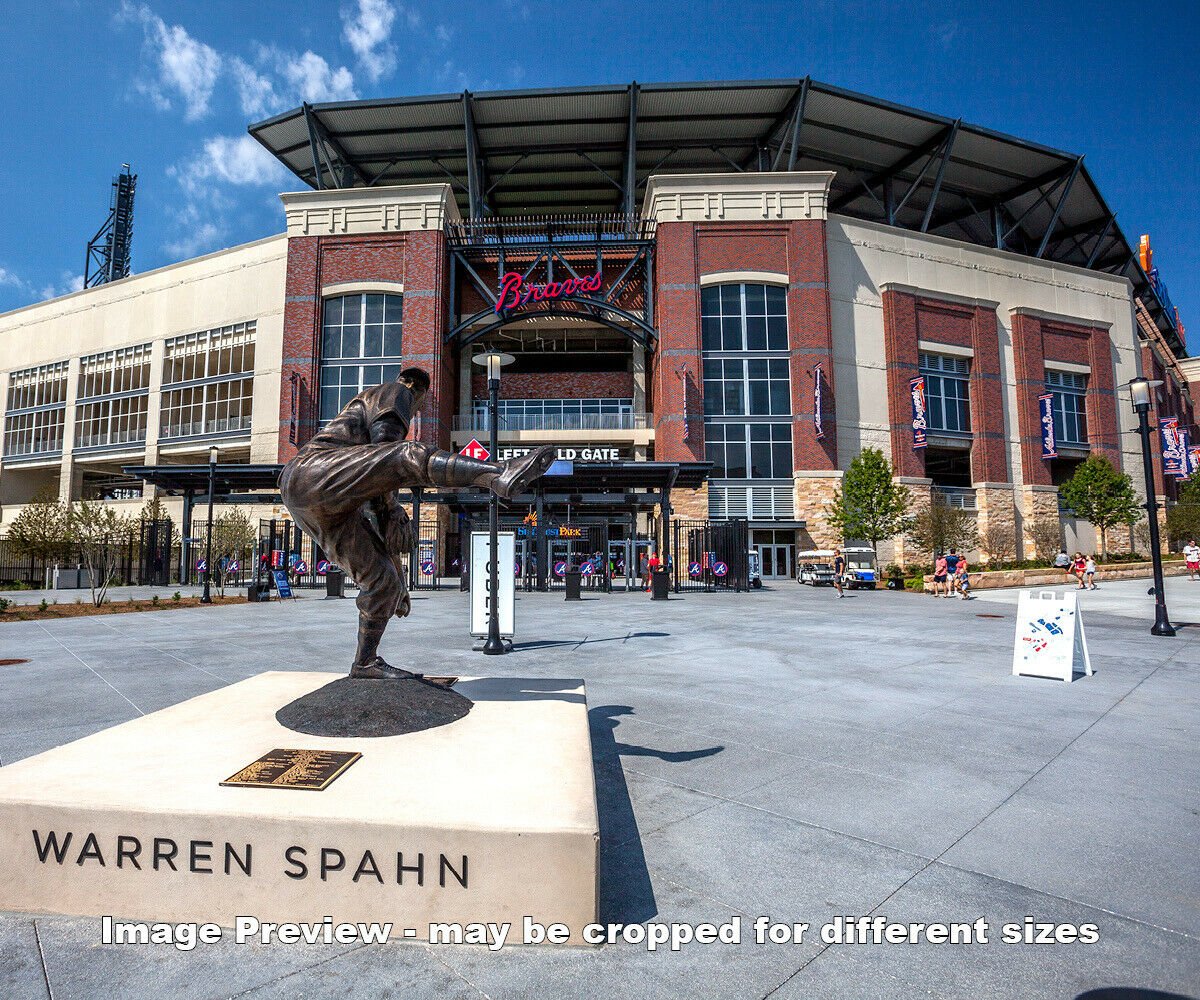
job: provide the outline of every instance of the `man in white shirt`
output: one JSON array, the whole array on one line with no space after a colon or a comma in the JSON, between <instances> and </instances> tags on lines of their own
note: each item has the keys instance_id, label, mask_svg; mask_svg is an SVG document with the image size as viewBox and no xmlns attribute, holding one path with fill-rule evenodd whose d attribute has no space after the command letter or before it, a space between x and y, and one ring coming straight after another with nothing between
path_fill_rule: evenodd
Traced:
<instances>
[{"instance_id":1,"label":"man in white shirt","mask_svg":"<svg viewBox=\"0 0 1200 1000\"><path fill-rule=\"evenodd\" d=\"M1189 575L1189 579L1193 580L1197 579L1197 573L1200 572L1200 547L1197 546L1195 539L1191 539L1184 548L1183 552Z\"/></svg>"}]
</instances>

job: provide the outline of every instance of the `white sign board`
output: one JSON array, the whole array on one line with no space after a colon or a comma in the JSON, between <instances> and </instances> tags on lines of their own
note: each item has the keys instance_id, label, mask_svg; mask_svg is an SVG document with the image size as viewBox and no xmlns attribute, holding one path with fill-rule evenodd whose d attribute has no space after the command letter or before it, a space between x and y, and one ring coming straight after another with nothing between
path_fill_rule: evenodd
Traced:
<instances>
[{"instance_id":1,"label":"white sign board","mask_svg":"<svg viewBox=\"0 0 1200 1000\"><path fill-rule=\"evenodd\" d=\"M488 562L489 532L473 532L471 539L471 564L470 577L471 603L471 635L477 637L487 637L490 603L490 576ZM512 638L515 631L515 578L513 573L502 570L515 564L515 533L502 531L498 536L499 561L498 588L499 628L502 638Z\"/></svg>"},{"instance_id":2,"label":"white sign board","mask_svg":"<svg viewBox=\"0 0 1200 1000\"><path fill-rule=\"evenodd\" d=\"M1071 682L1075 673L1092 674L1082 619L1077 603L1077 593L1068 590L1064 592L1044 591L1036 593L1025 591L1019 597L1012 674L1058 679Z\"/></svg>"}]
</instances>

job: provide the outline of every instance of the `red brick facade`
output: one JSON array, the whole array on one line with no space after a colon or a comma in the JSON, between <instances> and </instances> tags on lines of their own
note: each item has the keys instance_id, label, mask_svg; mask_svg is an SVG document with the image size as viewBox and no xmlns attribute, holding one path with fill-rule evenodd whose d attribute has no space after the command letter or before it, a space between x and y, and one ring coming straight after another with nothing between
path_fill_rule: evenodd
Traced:
<instances>
[{"instance_id":1,"label":"red brick facade","mask_svg":"<svg viewBox=\"0 0 1200 1000\"><path fill-rule=\"evenodd\" d=\"M1016 309L1012 311L1012 333L1018 404L1017 409L1018 432L1020 437L1024 482L1028 485L1052 486L1051 468L1043 458L1039 397L1045 390L1045 371L1048 363L1059 362L1090 366L1086 402L1086 412L1090 453L1105 457L1120 469L1122 464L1117 418L1112 345L1108 329L1082 321L1075 323L1048 318L1031 311Z\"/></svg>"},{"instance_id":2,"label":"red brick facade","mask_svg":"<svg viewBox=\"0 0 1200 1000\"><path fill-rule=\"evenodd\" d=\"M837 437L825 228L823 220L770 223L660 223L656 259L656 318L661 340L650 370L650 393L655 424L655 457L665 461L696 461L704 459L702 352L700 313L700 287L703 276L733 271L762 271L786 275L793 423L792 427L794 468L798 470L831 470L837 468ZM824 438L818 440L814 430L812 368L819 363L823 364Z\"/></svg>"},{"instance_id":3,"label":"red brick facade","mask_svg":"<svg viewBox=\"0 0 1200 1000\"><path fill-rule=\"evenodd\" d=\"M918 376L919 342L967 348L972 351L969 381L969 397L972 430L971 477L977 484L1010 482L1003 421L1003 388L1000 370L998 323L995 304L946 299L886 288L883 293L885 348L888 364L888 397L893 466L899 476L925 478L925 450L913 447L911 408L911 380Z\"/></svg>"},{"instance_id":4,"label":"red brick facade","mask_svg":"<svg viewBox=\"0 0 1200 1000\"><path fill-rule=\"evenodd\" d=\"M430 399L412 433L424 440L448 446L456 400L454 376L457 364L442 345L446 319L445 237L439 232L409 232L400 234L334 237L294 237L289 240L284 313L279 444L279 461L286 462L315 431L318 421L318 362L320 345L321 291L325 286L354 281L400 282L404 284L403 362L426 369L431 375Z\"/></svg>"},{"instance_id":5,"label":"red brick facade","mask_svg":"<svg viewBox=\"0 0 1200 1000\"><path fill-rule=\"evenodd\" d=\"M506 399L573 399L632 398L634 394L634 378L632 372L579 372L575 373L525 373L505 374L501 380L500 397ZM472 378L472 399L485 399L487 395L486 374L474 374Z\"/></svg>"}]
</instances>

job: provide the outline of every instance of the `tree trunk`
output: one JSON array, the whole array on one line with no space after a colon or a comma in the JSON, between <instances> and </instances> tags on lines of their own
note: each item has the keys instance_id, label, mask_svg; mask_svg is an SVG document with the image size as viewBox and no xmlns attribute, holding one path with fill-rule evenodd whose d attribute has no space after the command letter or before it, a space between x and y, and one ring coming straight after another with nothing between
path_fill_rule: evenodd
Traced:
<instances>
[{"instance_id":1,"label":"tree trunk","mask_svg":"<svg viewBox=\"0 0 1200 1000\"><path fill-rule=\"evenodd\" d=\"M1107 529L1104 525L1100 527L1101 551L1102 561L1107 561Z\"/></svg>"}]
</instances>

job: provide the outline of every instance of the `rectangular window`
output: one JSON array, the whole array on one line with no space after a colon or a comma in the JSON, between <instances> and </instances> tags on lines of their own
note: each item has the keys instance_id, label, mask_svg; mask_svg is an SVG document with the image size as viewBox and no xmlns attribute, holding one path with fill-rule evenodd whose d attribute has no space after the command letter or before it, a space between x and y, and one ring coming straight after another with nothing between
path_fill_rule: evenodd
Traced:
<instances>
[{"instance_id":1,"label":"rectangular window","mask_svg":"<svg viewBox=\"0 0 1200 1000\"><path fill-rule=\"evenodd\" d=\"M629 398L593 398L589 399L502 399L498 401L498 421L501 430L575 429L620 429L632 426L633 399ZM476 400L473 405L474 424L485 428L488 418L487 402Z\"/></svg>"},{"instance_id":2,"label":"rectangular window","mask_svg":"<svg viewBox=\"0 0 1200 1000\"><path fill-rule=\"evenodd\" d=\"M791 412L789 361L785 358L730 359L706 358L703 367L705 416L789 416Z\"/></svg>"},{"instance_id":3,"label":"rectangular window","mask_svg":"<svg viewBox=\"0 0 1200 1000\"><path fill-rule=\"evenodd\" d=\"M249 322L198 333L188 334L168 340L165 345L160 436L166 438L217 434L247 430L251 427L256 323Z\"/></svg>"},{"instance_id":4,"label":"rectangular window","mask_svg":"<svg viewBox=\"0 0 1200 1000\"><path fill-rule=\"evenodd\" d=\"M928 427L930 431L952 434L970 434L969 377L969 359L962 357L921 352L919 356L919 369L925 380Z\"/></svg>"},{"instance_id":5,"label":"rectangular window","mask_svg":"<svg viewBox=\"0 0 1200 1000\"><path fill-rule=\"evenodd\" d=\"M1084 446L1088 443L1086 413L1086 396L1088 377L1084 374L1047 369L1045 373L1047 390L1052 396L1052 409L1056 439L1059 444Z\"/></svg>"},{"instance_id":6,"label":"rectangular window","mask_svg":"<svg viewBox=\"0 0 1200 1000\"><path fill-rule=\"evenodd\" d=\"M145 441L148 407L151 345L145 344L86 356L81 361L77 389L75 447L85 448Z\"/></svg>"},{"instance_id":7,"label":"rectangular window","mask_svg":"<svg viewBox=\"0 0 1200 1000\"><path fill-rule=\"evenodd\" d=\"M791 480L794 474L792 453L790 361L788 351L786 288L778 285L752 284L725 284L701 288L701 309L706 457L714 463L712 478L716 480Z\"/></svg>"},{"instance_id":8,"label":"rectangular window","mask_svg":"<svg viewBox=\"0 0 1200 1000\"><path fill-rule=\"evenodd\" d=\"M742 423L722 422L706 424L706 459L714 463L712 479L791 479L793 475L791 428L789 423Z\"/></svg>"},{"instance_id":9,"label":"rectangular window","mask_svg":"<svg viewBox=\"0 0 1200 1000\"><path fill-rule=\"evenodd\" d=\"M11 457L59 452L62 448L66 406L68 362L64 361L12 372L9 378L4 429L4 456Z\"/></svg>"}]
</instances>

